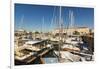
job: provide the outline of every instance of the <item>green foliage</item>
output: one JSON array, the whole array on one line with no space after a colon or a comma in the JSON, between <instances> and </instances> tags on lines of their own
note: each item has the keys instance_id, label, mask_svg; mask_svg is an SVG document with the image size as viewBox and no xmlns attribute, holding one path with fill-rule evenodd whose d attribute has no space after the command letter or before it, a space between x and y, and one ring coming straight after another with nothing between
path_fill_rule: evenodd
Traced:
<instances>
[{"instance_id":1,"label":"green foliage","mask_svg":"<svg viewBox=\"0 0 100 69\"><path fill-rule=\"evenodd\" d=\"M75 35L79 35L81 34L77 31L74 31L73 34Z\"/></svg>"}]
</instances>

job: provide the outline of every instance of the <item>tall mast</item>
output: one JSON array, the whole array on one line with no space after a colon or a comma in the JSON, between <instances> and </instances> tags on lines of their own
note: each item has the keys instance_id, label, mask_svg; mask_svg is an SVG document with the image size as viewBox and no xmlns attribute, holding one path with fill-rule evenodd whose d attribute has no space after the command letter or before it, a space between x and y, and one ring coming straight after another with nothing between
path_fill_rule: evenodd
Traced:
<instances>
[{"instance_id":1,"label":"tall mast","mask_svg":"<svg viewBox=\"0 0 100 69\"><path fill-rule=\"evenodd\" d=\"M24 14L21 18L19 29L23 29L22 26L24 18Z\"/></svg>"},{"instance_id":2,"label":"tall mast","mask_svg":"<svg viewBox=\"0 0 100 69\"><path fill-rule=\"evenodd\" d=\"M60 63L60 55L61 57L60 52L61 41L60 43L61 37L61 7L60 5L59 12L59 55L58 60Z\"/></svg>"},{"instance_id":3,"label":"tall mast","mask_svg":"<svg viewBox=\"0 0 100 69\"><path fill-rule=\"evenodd\" d=\"M73 11L71 11L71 28L74 28L74 18ZM72 30L71 35L73 35L73 31Z\"/></svg>"},{"instance_id":4,"label":"tall mast","mask_svg":"<svg viewBox=\"0 0 100 69\"><path fill-rule=\"evenodd\" d=\"M59 14L59 38L60 36L59 40L61 40L61 38L62 28L61 17L61 7L60 5Z\"/></svg>"},{"instance_id":5,"label":"tall mast","mask_svg":"<svg viewBox=\"0 0 100 69\"><path fill-rule=\"evenodd\" d=\"M50 26L50 27L52 31L52 24L54 23L55 11L56 7L54 7L53 13Z\"/></svg>"},{"instance_id":6,"label":"tall mast","mask_svg":"<svg viewBox=\"0 0 100 69\"><path fill-rule=\"evenodd\" d=\"M75 28L74 27L74 18L73 11L70 11L69 9L69 29ZM70 31L70 35L73 35L73 31Z\"/></svg>"},{"instance_id":7,"label":"tall mast","mask_svg":"<svg viewBox=\"0 0 100 69\"><path fill-rule=\"evenodd\" d=\"M43 30L44 22L44 16L42 19L41 31L41 35L42 34L41 38L43 38L43 32L44 28Z\"/></svg>"},{"instance_id":8,"label":"tall mast","mask_svg":"<svg viewBox=\"0 0 100 69\"><path fill-rule=\"evenodd\" d=\"M71 12L71 26L73 29L74 25L73 27L74 22L74 18L72 10Z\"/></svg>"}]
</instances>

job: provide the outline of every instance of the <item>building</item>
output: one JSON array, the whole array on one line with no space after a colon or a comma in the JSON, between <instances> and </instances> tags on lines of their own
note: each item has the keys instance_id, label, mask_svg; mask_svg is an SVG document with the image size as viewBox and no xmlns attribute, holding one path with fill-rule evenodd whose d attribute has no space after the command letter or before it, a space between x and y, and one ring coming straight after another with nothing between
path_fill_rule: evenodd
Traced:
<instances>
[{"instance_id":1,"label":"building","mask_svg":"<svg viewBox=\"0 0 100 69\"><path fill-rule=\"evenodd\" d=\"M16 30L15 33L16 34L21 35L25 33L26 31L22 29L18 29L20 30Z\"/></svg>"},{"instance_id":2,"label":"building","mask_svg":"<svg viewBox=\"0 0 100 69\"><path fill-rule=\"evenodd\" d=\"M90 33L90 29L87 27L78 27L76 28L64 29L60 31L59 29L56 29L51 32L54 34L56 34L60 32L65 33L67 33L67 35L77 34L78 33L80 35L84 35Z\"/></svg>"}]
</instances>

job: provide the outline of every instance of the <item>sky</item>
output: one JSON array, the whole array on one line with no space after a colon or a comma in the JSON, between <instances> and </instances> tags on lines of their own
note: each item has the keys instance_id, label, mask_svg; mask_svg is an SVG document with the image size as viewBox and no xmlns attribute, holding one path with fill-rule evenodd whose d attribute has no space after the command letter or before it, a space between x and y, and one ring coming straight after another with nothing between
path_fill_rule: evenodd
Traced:
<instances>
[{"instance_id":1,"label":"sky","mask_svg":"<svg viewBox=\"0 0 100 69\"><path fill-rule=\"evenodd\" d=\"M20 4L16 3L14 7L14 17L15 21L14 19L15 23L14 21L15 30L22 29L29 31L38 31L47 32L52 30L58 27L59 17L60 13L59 15L60 11L59 12L60 7L58 6L43 5L27 4ZM69 16L69 11L72 11L73 12L74 20L74 24L72 24L76 27L89 27L90 29L94 29L94 10L93 8L77 7L62 6L61 9L61 22L63 23L63 27L65 28L69 26L70 22L69 24L70 21Z\"/></svg>"}]
</instances>

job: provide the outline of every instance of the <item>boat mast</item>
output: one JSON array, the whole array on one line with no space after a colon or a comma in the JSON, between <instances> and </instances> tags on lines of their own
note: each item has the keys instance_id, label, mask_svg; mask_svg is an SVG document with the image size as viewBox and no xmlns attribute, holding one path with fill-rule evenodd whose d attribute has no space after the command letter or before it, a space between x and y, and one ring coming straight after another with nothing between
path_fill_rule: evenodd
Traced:
<instances>
[{"instance_id":1,"label":"boat mast","mask_svg":"<svg viewBox=\"0 0 100 69\"><path fill-rule=\"evenodd\" d=\"M44 36L43 37L43 32L44 28L43 30L44 20L44 16L42 19L41 31L41 40Z\"/></svg>"},{"instance_id":2,"label":"boat mast","mask_svg":"<svg viewBox=\"0 0 100 69\"><path fill-rule=\"evenodd\" d=\"M74 28L73 24L74 26L74 18L73 11L70 11L70 28L73 29ZM71 31L70 35L72 36L73 35L73 31Z\"/></svg>"},{"instance_id":3,"label":"boat mast","mask_svg":"<svg viewBox=\"0 0 100 69\"><path fill-rule=\"evenodd\" d=\"M21 23L19 27L19 29L23 29L22 24L23 24L24 16L24 14L21 18L20 24Z\"/></svg>"},{"instance_id":4,"label":"boat mast","mask_svg":"<svg viewBox=\"0 0 100 69\"><path fill-rule=\"evenodd\" d=\"M60 52L61 48L60 50L61 42L61 7L60 5L59 12L59 55L58 60L60 63L60 59L61 55Z\"/></svg>"}]
</instances>

